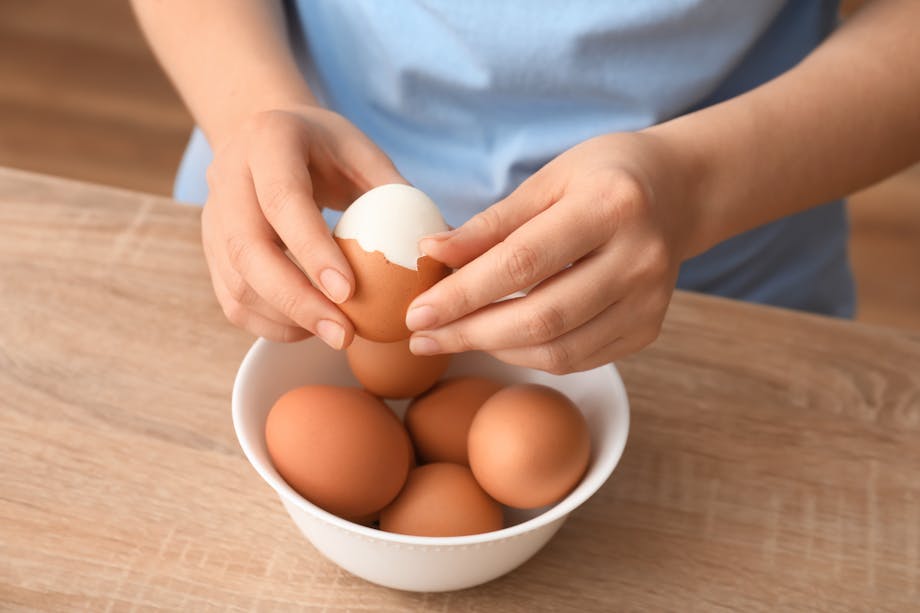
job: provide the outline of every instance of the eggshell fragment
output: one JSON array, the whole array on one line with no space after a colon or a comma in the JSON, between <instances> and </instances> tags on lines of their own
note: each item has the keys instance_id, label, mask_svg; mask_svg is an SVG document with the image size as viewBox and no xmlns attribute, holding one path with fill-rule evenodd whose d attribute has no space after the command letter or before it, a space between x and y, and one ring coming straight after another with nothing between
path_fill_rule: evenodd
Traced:
<instances>
[{"instance_id":1,"label":"eggshell fragment","mask_svg":"<svg viewBox=\"0 0 920 613\"><path fill-rule=\"evenodd\" d=\"M501 529L503 519L501 506L485 493L467 467L449 463L433 463L412 470L403 489L395 500L380 513L380 529L391 532L422 536L458 536L482 533Z\"/></svg>"},{"instance_id":2,"label":"eggshell fragment","mask_svg":"<svg viewBox=\"0 0 920 613\"><path fill-rule=\"evenodd\" d=\"M486 400L503 387L501 383L487 378L468 376L444 380L422 396L412 402L406 412L404 422L421 460L425 462L451 462L468 466L468 453L467 438L470 426L476 413Z\"/></svg>"},{"instance_id":3,"label":"eggshell fragment","mask_svg":"<svg viewBox=\"0 0 920 613\"><path fill-rule=\"evenodd\" d=\"M501 503L516 508L534 508L558 502L576 486L586 471L590 455L590 435L585 418L571 400L557 390L537 384L521 384L508 387L491 396L475 415L469 431L468 448L470 467L484 490Z\"/></svg>"},{"instance_id":4,"label":"eggshell fragment","mask_svg":"<svg viewBox=\"0 0 920 613\"><path fill-rule=\"evenodd\" d=\"M393 500L405 483L412 453L408 435L397 417L383 402L363 390L336 386L312 385L294 389L281 396L269 412L265 427L266 444L270 458L281 477L303 497L325 510L344 518L359 521L366 520Z\"/></svg>"},{"instance_id":5,"label":"eggshell fragment","mask_svg":"<svg viewBox=\"0 0 920 613\"><path fill-rule=\"evenodd\" d=\"M414 397L428 390L446 370L450 362L451 354L445 354L430 356L417 356L409 351L409 341L405 340L392 343L378 343L355 336L354 342L346 349L347 359L351 370L355 377L367 391L380 397L396 399Z\"/></svg>"}]
</instances>

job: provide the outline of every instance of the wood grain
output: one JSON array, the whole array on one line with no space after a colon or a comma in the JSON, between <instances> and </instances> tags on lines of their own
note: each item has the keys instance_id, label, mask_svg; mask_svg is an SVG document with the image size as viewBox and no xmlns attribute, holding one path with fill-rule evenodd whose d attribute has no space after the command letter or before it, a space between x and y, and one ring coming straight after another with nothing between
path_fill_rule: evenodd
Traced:
<instances>
[{"instance_id":1,"label":"wood grain","mask_svg":"<svg viewBox=\"0 0 920 613\"><path fill-rule=\"evenodd\" d=\"M675 296L663 334L655 346L619 364L633 405L633 425L625 456L610 482L572 518L541 553L514 573L479 588L443 595L408 594L375 587L347 574L322 558L298 533L273 494L244 459L232 431L228 401L234 372L252 339L225 323L211 293L198 242L198 211L157 197L7 170L0 173L0 609L56 611L285 611L290 610L417 611L907 610L920 602L920 343L919 335L681 293Z\"/></svg>"}]
</instances>

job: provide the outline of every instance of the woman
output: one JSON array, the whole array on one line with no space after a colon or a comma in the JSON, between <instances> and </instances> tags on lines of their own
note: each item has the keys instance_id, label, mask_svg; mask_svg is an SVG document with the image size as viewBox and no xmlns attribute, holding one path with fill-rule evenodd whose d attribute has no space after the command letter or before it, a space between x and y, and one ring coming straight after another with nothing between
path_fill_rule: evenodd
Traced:
<instances>
[{"instance_id":1,"label":"woman","mask_svg":"<svg viewBox=\"0 0 920 613\"><path fill-rule=\"evenodd\" d=\"M657 337L674 286L840 316L852 316L855 296L847 258L847 225L841 197L909 165L920 156L920 36L920 3L909 0L874 0L836 29L837 2L680 0L645 2L513 2L410 0L397 2L316 0L287 3L246 0L134 1L142 27L198 123L177 180L177 199L205 202L201 234L217 297L230 321L258 335L292 341L314 333L336 349L350 344L354 328L337 307L353 290L353 275L329 234L320 208L342 208L373 185L409 181L432 196L456 231L421 241L423 251L459 270L414 301L407 315L413 352L424 354L480 349L508 362L561 373L590 368L640 349ZM495 299L535 285L526 298L494 304ZM302 271L284 255L285 247L297 259Z\"/></svg>"}]
</instances>

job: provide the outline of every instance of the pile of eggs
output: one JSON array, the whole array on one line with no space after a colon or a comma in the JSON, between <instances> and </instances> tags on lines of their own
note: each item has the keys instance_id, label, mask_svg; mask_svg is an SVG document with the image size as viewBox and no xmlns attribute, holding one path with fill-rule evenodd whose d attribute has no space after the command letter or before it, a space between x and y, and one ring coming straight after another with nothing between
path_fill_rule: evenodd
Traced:
<instances>
[{"instance_id":1,"label":"pile of eggs","mask_svg":"<svg viewBox=\"0 0 920 613\"><path fill-rule=\"evenodd\" d=\"M448 273L439 264L414 251L420 236L447 229L436 208L424 194L408 186L395 185L372 189L348 209L334 232L356 275L356 295L343 306L359 333L347 351L348 365L362 388L313 384L288 391L275 402L266 419L265 436L268 453L278 473L295 491L315 505L342 518L390 532L422 536L461 536L503 529L504 507L534 509L557 503L576 487L588 467L591 438L583 415L567 396L549 387L532 384L505 385L489 378L469 376L442 379L451 356L416 356L410 352L404 311L412 299ZM423 221L401 224L404 233L394 245L366 235L386 219ZM412 399L402 421L383 400ZM370 209L370 222L360 216Z\"/></svg>"}]
</instances>

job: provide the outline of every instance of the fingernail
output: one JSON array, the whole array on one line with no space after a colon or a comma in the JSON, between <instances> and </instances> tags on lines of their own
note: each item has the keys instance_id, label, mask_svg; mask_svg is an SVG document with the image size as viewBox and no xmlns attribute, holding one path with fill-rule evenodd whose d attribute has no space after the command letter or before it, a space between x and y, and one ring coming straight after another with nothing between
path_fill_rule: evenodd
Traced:
<instances>
[{"instance_id":1,"label":"fingernail","mask_svg":"<svg viewBox=\"0 0 920 613\"><path fill-rule=\"evenodd\" d=\"M449 230L440 232L432 234L426 236L421 240L433 240L438 241L447 239L453 236L457 233L457 229L451 229Z\"/></svg>"},{"instance_id":2,"label":"fingernail","mask_svg":"<svg viewBox=\"0 0 920 613\"><path fill-rule=\"evenodd\" d=\"M422 305L411 309L407 312L406 319L406 326L411 330L418 330L433 327L437 320L437 315L434 309L428 305Z\"/></svg>"},{"instance_id":3,"label":"fingernail","mask_svg":"<svg viewBox=\"0 0 920 613\"><path fill-rule=\"evenodd\" d=\"M335 321L323 319L317 322L316 329L316 335L324 341L328 345L335 350L339 350L343 348L345 337L345 332L343 327Z\"/></svg>"},{"instance_id":4,"label":"fingernail","mask_svg":"<svg viewBox=\"0 0 920 613\"><path fill-rule=\"evenodd\" d=\"M426 255L430 255L429 250L430 247L448 239L455 233L455 230L446 231L424 237L419 240L418 247L422 254Z\"/></svg>"},{"instance_id":5,"label":"fingernail","mask_svg":"<svg viewBox=\"0 0 920 613\"><path fill-rule=\"evenodd\" d=\"M344 276L334 269L328 268L322 271L319 276L319 281L328 297L334 302L339 304L347 300L350 292L350 285Z\"/></svg>"},{"instance_id":6,"label":"fingernail","mask_svg":"<svg viewBox=\"0 0 920 613\"><path fill-rule=\"evenodd\" d=\"M438 342L434 339L427 337L411 336L409 346L411 353L418 355L427 355L440 353L441 348Z\"/></svg>"}]
</instances>

